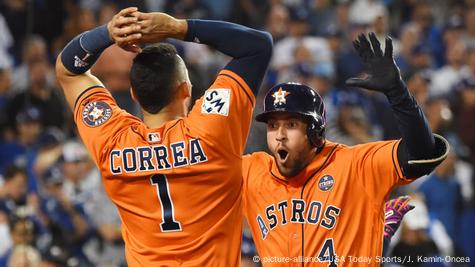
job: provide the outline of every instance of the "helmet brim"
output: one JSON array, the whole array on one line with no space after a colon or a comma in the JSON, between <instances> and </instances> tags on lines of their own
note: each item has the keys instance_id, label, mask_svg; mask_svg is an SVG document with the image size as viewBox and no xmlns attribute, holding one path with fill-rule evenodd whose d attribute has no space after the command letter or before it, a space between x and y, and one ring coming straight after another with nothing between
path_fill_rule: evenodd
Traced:
<instances>
[{"instance_id":1,"label":"helmet brim","mask_svg":"<svg viewBox=\"0 0 475 267\"><path fill-rule=\"evenodd\" d=\"M305 118L312 118L312 115L306 113L291 111L280 110L282 111L277 110L273 110L273 111L264 112L257 115L256 114L255 120L259 122L267 123L267 122L269 118L272 114L282 113L286 113L299 115Z\"/></svg>"},{"instance_id":2,"label":"helmet brim","mask_svg":"<svg viewBox=\"0 0 475 267\"><path fill-rule=\"evenodd\" d=\"M275 111L271 111L273 112L264 112L257 115L256 115L255 119L256 121L266 123L270 114L275 113Z\"/></svg>"}]
</instances>

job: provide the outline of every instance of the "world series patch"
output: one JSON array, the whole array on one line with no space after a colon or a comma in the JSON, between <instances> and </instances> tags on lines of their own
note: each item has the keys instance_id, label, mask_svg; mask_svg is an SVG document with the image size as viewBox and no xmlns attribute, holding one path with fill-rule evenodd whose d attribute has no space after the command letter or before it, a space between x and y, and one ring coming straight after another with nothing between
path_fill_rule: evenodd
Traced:
<instances>
[{"instance_id":1,"label":"world series patch","mask_svg":"<svg viewBox=\"0 0 475 267\"><path fill-rule=\"evenodd\" d=\"M111 118L112 112L112 111L109 105L104 102L100 101L93 101L84 106L82 113L82 117L84 122L89 126L92 127L96 127L101 125Z\"/></svg>"},{"instance_id":2,"label":"world series patch","mask_svg":"<svg viewBox=\"0 0 475 267\"><path fill-rule=\"evenodd\" d=\"M220 88L216 88L214 89L210 89L206 91L203 97L203 100L201 108L201 114L215 114L224 116L228 116L229 112L230 100L230 96L231 92L230 89Z\"/></svg>"},{"instance_id":3,"label":"world series patch","mask_svg":"<svg viewBox=\"0 0 475 267\"><path fill-rule=\"evenodd\" d=\"M318 183L318 187L323 191L329 191L333 186L335 182L333 177L330 175L323 175L325 176L321 177Z\"/></svg>"}]
</instances>

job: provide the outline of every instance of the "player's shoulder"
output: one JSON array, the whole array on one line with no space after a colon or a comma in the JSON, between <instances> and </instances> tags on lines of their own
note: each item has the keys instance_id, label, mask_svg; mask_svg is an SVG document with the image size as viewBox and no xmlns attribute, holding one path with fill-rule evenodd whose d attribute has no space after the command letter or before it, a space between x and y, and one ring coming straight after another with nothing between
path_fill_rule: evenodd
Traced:
<instances>
[{"instance_id":1,"label":"player's shoulder","mask_svg":"<svg viewBox=\"0 0 475 267\"><path fill-rule=\"evenodd\" d=\"M226 85L230 86L234 85L238 85L244 88L248 88L247 84L241 76L234 72L228 69L224 69L219 72L217 78L216 76L215 84L217 83L222 85Z\"/></svg>"},{"instance_id":2,"label":"player's shoulder","mask_svg":"<svg viewBox=\"0 0 475 267\"><path fill-rule=\"evenodd\" d=\"M261 170L266 170L272 163L272 156L265 152L253 152L255 153L244 155L242 158L242 166L243 174L246 175L247 173L254 172Z\"/></svg>"},{"instance_id":3,"label":"player's shoulder","mask_svg":"<svg viewBox=\"0 0 475 267\"><path fill-rule=\"evenodd\" d=\"M400 140L387 140L383 141L375 141L359 144L349 146L340 144L342 148L341 152L347 152L352 153L360 151L375 150L383 148L387 146L393 146L399 143Z\"/></svg>"},{"instance_id":4,"label":"player's shoulder","mask_svg":"<svg viewBox=\"0 0 475 267\"><path fill-rule=\"evenodd\" d=\"M107 90L104 86L100 85L93 85L83 90L79 96L77 97L73 106L73 110L80 109L78 108L84 107L89 103L91 103L95 101L105 102L109 102L114 101L114 100L109 90Z\"/></svg>"},{"instance_id":5,"label":"player's shoulder","mask_svg":"<svg viewBox=\"0 0 475 267\"><path fill-rule=\"evenodd\" d=\"M340 154L345 152L348 151L349 146L345 145L346 144L339 143L326 139L323 147L319 153L322 154L327 155L331 155Z\"/></svg>"},{"instance_id":6,"label":"player's shoulder","mask_svg":"<svg viewBox=\"0 0 475 267\"><path fill-rule=\"evenodd\" d=\"M336 152L335 155L339 156L339 158L344 158L352 162L356 159L364 159L368 157L371 157L377 154L384 155L393 155L396 153L398 145L401 140L389 140L385 141L376 141L370 142L354 145L349 146L347 145L339 144L339 148Z\"/></svg>"},{"instance_id":7,"label":"player's shoulder","mask_svg":"<svg viewBox=\"0 0 475 267\"><path fill-rule=\"evenodd\" d=\"M260 164L269 163L272 161L272 156L266 152L260 151L259 152L255 152L250 154L247 154L243 156L243 163L251 164L252 163Z\"/></svg>"},{"instance_id":8,"label":"player's shoulder","mask_svg":"<svg viewBox=\"0 0 475 267\"><path fill-rule=\"evenodd\" d=\"M209 97L211 93L216 94L218 89L225 90L222 92L241 92L236 94L236 96L241 96L249 100L254 107L256 98L255 97L250 87L242 77L236 73L228 69L224 69L219 72L217 77L213 84L207 91L205 95Z\"/></svg>"},{"instance_id":9,"label":"player's shoulder","mask_svg":"<svg viewBox=\"0 0 475 267\"><path fill-rule=\"evenodd\" d=\"M265 152L253 152L255 153L245 155L243 156L242 169L242 174L244 182L244 187L246 192L253 192L252 188L259 188L268 181L269 174L269 170L272 165L273 157L269 154Z\"/></svg>"}]
</instances>

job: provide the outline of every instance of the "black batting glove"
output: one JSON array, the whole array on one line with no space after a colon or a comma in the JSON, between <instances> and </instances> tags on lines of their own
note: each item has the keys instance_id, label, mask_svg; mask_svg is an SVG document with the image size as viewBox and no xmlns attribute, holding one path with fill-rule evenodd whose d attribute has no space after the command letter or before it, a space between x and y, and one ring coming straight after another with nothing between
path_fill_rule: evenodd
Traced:
<instances>
[{"instance_id":1,"label":"black batting glove","mask_svg":"<svg viewBox=\"0 0 475 267\"><path fill-rule=\"evenodd\" d=\"M393 58L393 51L392 40L390 37L386 37L385 42L385 50L383 54L380 44L373 32L368 34L369 40L364 34L360 34L357 40L353 40L353 45L362 60L367 72L367 78L351 78L346 81L347 86L359 87L384 93L389 97L404 94L407 90L401 78L400 72Z\"/></svg>"}]
</instances>

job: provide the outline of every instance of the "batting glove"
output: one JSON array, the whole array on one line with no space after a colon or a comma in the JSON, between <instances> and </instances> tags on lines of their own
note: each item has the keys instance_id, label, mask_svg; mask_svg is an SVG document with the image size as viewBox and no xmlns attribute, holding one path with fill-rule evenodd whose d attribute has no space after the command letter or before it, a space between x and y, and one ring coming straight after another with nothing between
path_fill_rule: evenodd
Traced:
<instances>
[{"instance_id":1,"label":"batting glove","mask_svg":"<svg viewBox=\"0 0 475 267\"><path fill-rule=\"evenodd\" d=\"M390 239L398 229L402 220L406 213L415 208L415 206L408 204L411 199L409 196L402 196L397 198L387 201L385 205L385 216L384 239Z\"/></svg>"}]
</instances>

